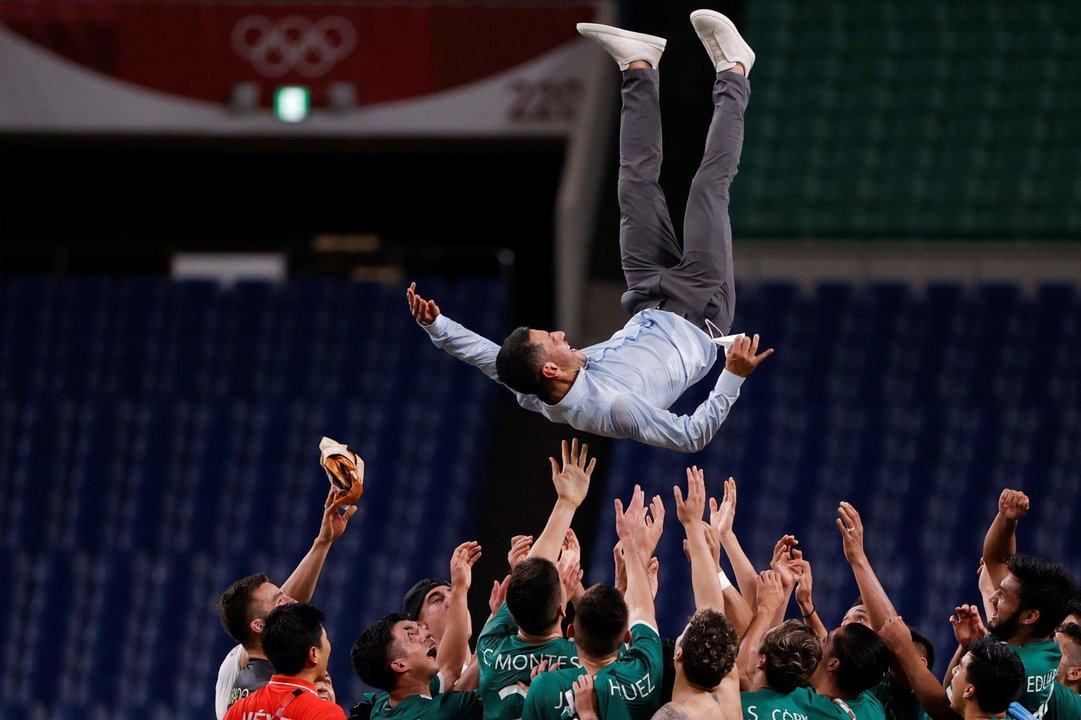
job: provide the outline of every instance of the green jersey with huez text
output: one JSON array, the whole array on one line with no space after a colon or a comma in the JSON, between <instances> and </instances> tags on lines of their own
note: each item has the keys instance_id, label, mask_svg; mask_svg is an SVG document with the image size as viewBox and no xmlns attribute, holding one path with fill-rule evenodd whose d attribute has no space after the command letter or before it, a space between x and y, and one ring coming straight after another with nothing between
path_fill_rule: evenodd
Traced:
<instances>
[{"instance_id":1,"label":"green jersey with huez text","mask_svg":"<svg viewBox=\"0 0 1081 720\"><path fill-rule=\"evenodd\" d=\"M808 687L802 687L785 694L769 689L740 693L744 720L885 720L885 713L881 703L869 692L865 692L855 699L844 699L832 700Z\"/></svg>"},{"instance_id":2,"label":"green jersey with huez text","mask_svg":"<svg viewBox=\"0 0 1081 720\"><path fill-rule=\"evenodd\" d=\"M414 695L406 698L392 708L389 704L389 694L381 694L376 700L371 713L371 720L481 720L483 711L476 691L464 692L453 691L439 694L432 697L424 695Z\"/></svg>"},{"instance_id":3,"label":"green jersey with huez text","mask_svg":"<svg viewBox=\"0 0 1081 720\"><path fill-rule=\"evenodd\" d=\"M660 707L660 688L663 671L661 641L656 629L642 621L631 626L631 641L628 648L615 661L596 673L594 684L601 720L649 720ZM573 682L587 671L580 667L539 674L533 681L526 697L522 720L571 720L578 717L574 703Z\"/></svg>"},{"instance_id":4,"label":"green jersey with huez text","mask_svg":"<svg viewBox=\"0 0 1081 720\"><path fill-rule=\"evenodd\" d=\"M479 695L484 707L484 720L520 720L526 692L522 686L529 686L532 669L547 659L549 668L581 667L574 643L560 637L540 643L529 643L518 637L518 628L505 603L485 625L478 638L476 652L480 674Z\"/></svg>"}]
</instances>

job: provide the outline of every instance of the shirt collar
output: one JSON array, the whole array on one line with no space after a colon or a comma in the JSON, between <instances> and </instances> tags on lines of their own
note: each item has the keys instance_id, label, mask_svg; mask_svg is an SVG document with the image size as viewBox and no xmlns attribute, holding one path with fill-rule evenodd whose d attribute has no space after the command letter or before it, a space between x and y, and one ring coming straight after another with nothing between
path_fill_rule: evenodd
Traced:
<instances>
[{"instance_id":1,"label":"shirt collar","mask_svg":"<svg viewBox=\"0 0 1081 720\"><path fill-rule=\"evenodd\" d=\"M269 683L278 685L298 687L316 694L316 689L315 684L299 677L278 674L274 674L270 679Z\"/></svg>"},{"instance_id":2,"label":"shirt collar","mask_svg":"<svg viewBox=\"0 0 1081 720\"><path fill-rule=\"evenodd\" d=\"M586 372L586 366L584 365L579 370L574 382L572 384L567 393L558 403L551 405L545 403L548 407L565 410L572 408L582 399L588 394L587 383L583 378Z\"/></svg>"}]
</instances>

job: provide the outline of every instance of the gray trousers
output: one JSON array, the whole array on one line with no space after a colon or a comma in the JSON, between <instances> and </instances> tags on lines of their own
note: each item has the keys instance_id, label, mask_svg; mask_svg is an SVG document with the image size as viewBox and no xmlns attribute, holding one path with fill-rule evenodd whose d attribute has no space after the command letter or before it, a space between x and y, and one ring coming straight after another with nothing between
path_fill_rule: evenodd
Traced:
<instances>
[{"instance_id":1,"label":"gray trousers","mask_svg":"<svg viewBox=\"0 0 1081 720\"><path fill-rule=\"evenodd\" d=\"M659 179L662 157L662 143L658 70L630 70L623 72L618 199L621 213L620 242L622 264L628 288L620 303L632 315L646 308L659 308L678 314L707 331L705 320L711 321L726 335L730 330L734 314L735 298L731 229L728 212L729 188L738 168L744 133L744 114L751 91L746 77L729 72L718 72L713 91L715 109L707 137L703 159L691 186L686 209L682 247L676 236Z\"/></svg>"}]
</instances>

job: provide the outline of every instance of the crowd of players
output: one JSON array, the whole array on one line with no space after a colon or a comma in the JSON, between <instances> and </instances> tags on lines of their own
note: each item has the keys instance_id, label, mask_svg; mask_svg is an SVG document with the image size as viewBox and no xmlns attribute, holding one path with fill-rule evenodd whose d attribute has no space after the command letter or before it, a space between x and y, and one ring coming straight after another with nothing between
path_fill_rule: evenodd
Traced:
<instances>
[{"instance_id":1,"label":"crowd of players","mask_svg":"<svg viewBox=\"0 0 1081 720\"><path fill-rule=\"evenodd\" d=\"M673 487L673 502L691 572L691 588L661 586L655 552L665 529L666 506L660 495L648 502L638 486L626 506L616 499L615 585L582 586L581 550L570 524L586 496L595 464L584 445L563 442L561 462L551 458L556 501L541 535L513 537L508 555L508 575L490 589L490 616L474 641L466 599L481 548L474 542L461 543L451 555L448 580L422 579L405 596L402 608L363 631L350 649L350 663L363 682L381 691L350 699L350 718L549 720L723 718L730 720L906 720L1004 717L1081 718L1081 604L1075 582L1060 565L1016 552L1016 529L1030 502L1022 492L1004 489L983 545L978 584L983 605L957 605L950 620L958 644L943 675L935 676L932 644L898 615L867 557L862 519L854 506L841 501L835 523L861 595L837 629L826 628L814 600L812 567L790 534L777 541L769 568L757 573L732 530L738 496L733 478L724 483L722 501L707 497L703 471L689 467L684 484ZM239 643L221 665L216 693L218 720L344 719L326 668L330 651L321 611L309 604L330 545L344 533L357 507L338 508L331 490L316 542L281 588L259 573L232 584L217 601L224 629ZM657 592L693 592L696 610L678 639L660 638L653 604ZM800 618L784 619L794 594ZM722 551L730 563L735 584L720 567Z\"/></svg>"}]
</instances>

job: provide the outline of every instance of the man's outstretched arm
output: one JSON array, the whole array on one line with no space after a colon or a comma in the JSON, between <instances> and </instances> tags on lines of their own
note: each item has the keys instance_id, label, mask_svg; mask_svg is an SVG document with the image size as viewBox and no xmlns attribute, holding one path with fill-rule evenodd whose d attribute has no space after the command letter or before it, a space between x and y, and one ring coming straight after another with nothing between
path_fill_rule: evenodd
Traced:
<instances>
[{"instance_id":1,"label":"man's outstretched arm","mask_svg":"<svg viewBox=\"0 0 1081 720\"><path fill-rule=\"evenodd\" d=\"M615 436L628 438L648 445L685 452L699 452L713 439L738 397L743 382L759 364L773 353L772 347L758 355L759 335L752 338L745 337L736 340L729 352L725 368L709 396L692 414L681 416L655 407L632 395L625 395L614 402L611 411L612 430Z\"/></svg>"},{"instance_id":2,"label":"man's outstretched arm","mask_svg":"<svg viewBox=\"0 0 1081 720\"><path fill-rule=\"evenodd\" d=\"M1029 510L1029 498L1021 491L1008 489L1004 489L999 498L998 511L985 537L983 550L984 572L987 573L993 588L997 589L1009 571L1006 565L1016 552L1016 530L1018 522Z\"/></svg>"},{"instance_id":3,"label":"man's outstretched arm","mask_svg":"<svg viewBox=\"0 0 1081 720\"><path fill-rule=\"evenodd\" d=\"M288 596L300 602L310 602L330 548L333 543L344 533L351 519L357 512L357 507L352 505L340 511L339 506L332 504L334 492L333 489L327 496L319 532L310 549L280 588Z\"/></svg>"},{"instance_id":4,"label":"man's outstretched arm","mask_svg":"<svg viewBox=\"0 0 1081 720\"><path fill-rule=\"evenodd\" d=\"M411 313L416 321L425 329L434 344L456 358L475 366L493 380L499 382L495 362L499 349L499 345L473 332L442 314L435 300L426 300L416 293L416 284L412 282L406 292Z\"/></svg>"}]
</instances>

